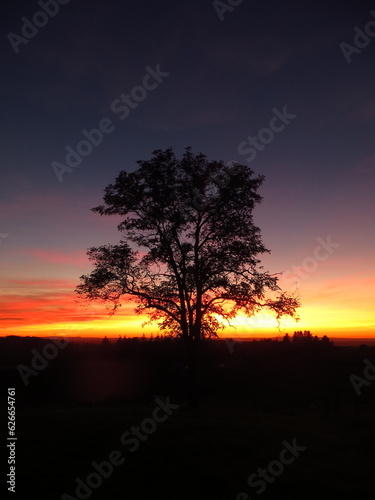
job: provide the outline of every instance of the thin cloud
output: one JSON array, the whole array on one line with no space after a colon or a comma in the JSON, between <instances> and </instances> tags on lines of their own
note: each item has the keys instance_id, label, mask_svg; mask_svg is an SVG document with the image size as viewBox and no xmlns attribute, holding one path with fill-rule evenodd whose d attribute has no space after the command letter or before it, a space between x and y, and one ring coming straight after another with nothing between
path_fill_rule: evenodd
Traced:
<instances>
[{"instance_id":1,"label":"thin cloud","mask_svg":"<svg viewBox=\"0 0 375 500\"><path fill-rule=\"evenodd\" d=\"M85 266L89 263L89 259L84 251L64 252L59 251L55 250L31 250L30 254L40 261L45 262L62 265L61 264L80 266Z\"/></svg>"}]
</instances>

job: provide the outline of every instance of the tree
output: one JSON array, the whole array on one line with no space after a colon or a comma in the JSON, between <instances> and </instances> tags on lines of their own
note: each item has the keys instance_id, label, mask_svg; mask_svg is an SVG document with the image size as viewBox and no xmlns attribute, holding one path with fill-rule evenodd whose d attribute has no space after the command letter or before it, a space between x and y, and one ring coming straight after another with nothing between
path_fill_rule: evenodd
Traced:
<instances>
[{"instance_id":1,"label":"tree","mask_svg":"<svg viewBox=\"0 0 375 500\"><path fill-rule=\"evenodd\" d=\"M295 343L304 343L311 342L313 339L311 332L305 330L304 332L300 331L298 331L294 332L292 340Z\"/></svg>"},{"instance_id":2,"label":"tree","mask_svg":"<svg viewBox=\"0 0 375 500\"><path fill-rule=\"evenodd\" d=\"M322 341L322 345L327 346L333 346L334 344L334 342L329 340L328 336L324 335L322 338L321 343Z\"/></svg>"},{"instance_id":3,"label":"tree","mask_svg":"<svg viewBox=\"0 0 375 500\"><path fill-rule=\"evenodd\" d=\"M205 339L216 336L224 320L228 322L240 312L250 316L264 308L271 309L279 320L284 314L295 318L298 300L284 292L278 287L278 277L263 270L258 256L270 251L263 244L259 228L253 223L253 209L263 199L257 192L264 180L263 176L255 176L249 167L236 163L227 168L222 161L208 161L205 155L192 153L191 148L186 148L181 159L177 159L172 148L154 151L151 160L137 162L139 168L132 172L121 171L114 183L105 188L104 204L91 209L101 215L120 215L123 219L118 228L123 235L119 244L90 248L87 253L95 267L91 274L82 276L76 291L83 298L89 300L101 300L111 304L113 314L121 304L121 298L137 301L136 313L148 313L151 322L155 322L166 335L182 337L191 363L194 358L194 347Z\"/></svg>"},{"instance_id":4,"label":"tree","mask_svg":"<svg viewBox=\"0 0 375 500\"><path fill-rule=\"evenodd\" d=\"M290 334L285 334L282 341L285 344L289 344L291 343L291 339L289 335Z\"/></svg>"}]
</instances>

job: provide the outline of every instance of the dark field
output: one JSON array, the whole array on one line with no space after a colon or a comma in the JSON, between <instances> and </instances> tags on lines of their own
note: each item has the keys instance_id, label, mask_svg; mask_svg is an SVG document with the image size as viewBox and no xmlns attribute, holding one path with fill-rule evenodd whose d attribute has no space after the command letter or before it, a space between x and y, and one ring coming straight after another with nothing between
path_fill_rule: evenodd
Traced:
<instances>
[{"instance_id":1,"label":"dark field","mask_svg":"<svg viewBox=\"0 0 375 500\"><path fill-rule=\"evenodd\" d=\"M190 408L187 402L188 384L183 350L178 342L129 340L107 345L82 345L71 343L49 362L47 367L23 382L17 367L19 363L30 367L34 349L41 353L47 341L38 339L8 339L1 339L2 391L2 415L6 415L6 387L16 387L16 494L8 493L14 498L58 499L62 498L207 500L214 499L347 499L362 500L374 498L375 400L375 383L367 381L358 396L349 378L353 373L363 378L365 358L375 363L375 349L371 347L337 347L319 344L284 345L276 342L258 342L228 345L220 340L204 346L200 359L199 408ZM160 401L177 406L163 421L153 425L144 419L151 418ZM276 465L286 442L300 447L294 458L290 451L285 455L289 463ZM252 487L247 484L249 476L269 467L275 474L265 471L270 481L254 478ZM120 465L104 465L116 449ZM77 477L87 484L88 475L92 487L77 489ZM132 426L141 427L139 438L130 435ZM94 469L93 463L102 464L102 476ZM6 442L3 438L3 464L6 459ZM7 493L6 478L1 491ZM128 431L127 440L120 438ZM6 429L5 418L1 428Z\"/></svg>"}]
</instances>

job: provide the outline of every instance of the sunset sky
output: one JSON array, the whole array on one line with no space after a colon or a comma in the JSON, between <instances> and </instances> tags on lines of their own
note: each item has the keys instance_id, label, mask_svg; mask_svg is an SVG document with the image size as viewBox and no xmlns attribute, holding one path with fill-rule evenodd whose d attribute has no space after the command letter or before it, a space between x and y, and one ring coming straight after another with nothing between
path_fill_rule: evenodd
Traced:
<instances>
[{"instance_id":1,"label":"sunset sky","mask_svg":"<svg viewBox=\"0 0 375 500\"><path fill-rule=\"evenodd\" d=\"M264 199L255 212L255 223L261 228L264 244L272 252L261 260L266 270L282 273L280 287L301 296L300 321L282 320L279 331L283 333L307 329L318 335L361 337L375 336L375 222L375 64L375 4L367 1L345 3L335 0L307 4L295 1L243 2L222 12L212 0L144 2L74 0L60 6L54 17L35 17L42 26L29 40L22 35L25 18L31 20L41 8L35 0L8 2L1 15L2 104L0 210L0 335L43 335L106 336L157 334L156 327L139 327L146 318L134 316L132 303L127 303L111 318L101 306L83 307L76 304L74 291L80 276L92 270L85 253L88 247L119 242L118 217L102 217L89 210L102 202L103 190L121 170L134 171L136 160L148 160L153 150L172 146L180 156L187 145L213 159L244 163L266 178L260 192ZM235 337L278 336L277 321L264 314L257 318L235 318L236 329L227 329L222 335ZM67 145L76 151L78 143L86 138L83 132L100 127L107 128L102 140L76 167L66 165ZM358 39L362 46L345 57L341 43L354 44L354 36L370 22L374 38ZM265 138L258 151L247 143L248 136ZM138 97L130 106L120 102L123 93ZM278 128L273 137L263 130L273 122ZM57 175L54 161L69 167ZM286 110L290 120L276 118Z\"/></svg>"}]
</instances>

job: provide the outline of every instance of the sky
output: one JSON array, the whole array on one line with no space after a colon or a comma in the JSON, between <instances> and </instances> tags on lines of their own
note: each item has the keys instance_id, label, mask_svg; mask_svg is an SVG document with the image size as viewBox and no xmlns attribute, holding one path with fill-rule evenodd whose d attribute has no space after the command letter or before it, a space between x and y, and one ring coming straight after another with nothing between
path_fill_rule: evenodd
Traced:
<instances>
[{"instance_id":1,"label":"sky","mask_svg":"<svg viewBox=\"0 0 375 500\"><path fill-rule=\"evenodd\" d=\"M60 0L16 1L2 3L0 52L1 64L0 275L0 335L127 336L157 333L156 326L140 328L145 318L133 315L134 304L127 302L114 317L96 303L85 307L77 303L74 291L80 276L93 270L85 253L89 247L119 242L118 218L91 213L90 209L102 203L104 189L122 170L135 171L137 160L148 160L154 150L173 147L179 157L187 145L211 159L244 163L266 178L260 190L263 200L253 215L270 254L261 258L266 270L280 274L280 287L301 297L300 322L283 319L280 325L266 313L254 318L239 317L221 335L235 337L273 336L305 329L322 336L375 337L374 195L375 175L375 3L366 1L346 2L328 0L311 3L272 0L263 2L194 0L189 2Z\"/></svg>"}]
</instances>

